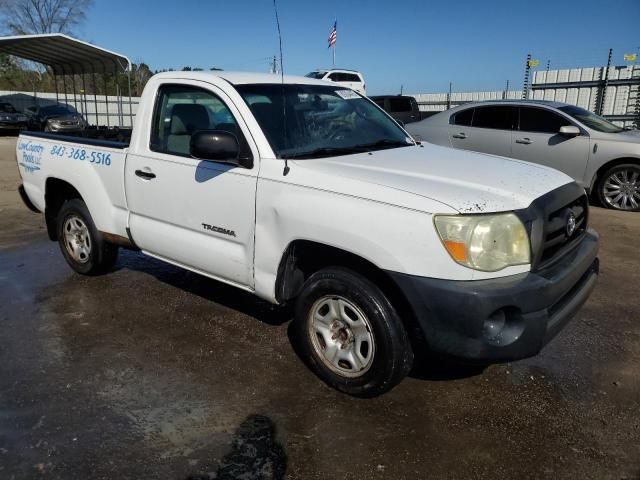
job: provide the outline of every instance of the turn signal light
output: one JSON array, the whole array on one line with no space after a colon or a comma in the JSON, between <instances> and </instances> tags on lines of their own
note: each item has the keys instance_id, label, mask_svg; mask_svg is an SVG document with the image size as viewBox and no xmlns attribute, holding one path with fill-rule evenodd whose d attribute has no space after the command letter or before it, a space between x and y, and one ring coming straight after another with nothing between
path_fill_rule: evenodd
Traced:
<instances>
[{"instance_id":1,"label":"turn signal light","mask_svg":"<svg viewBox=\"0 0 640 480\"><path fill-rule=\"evenodd\" d=\"M450 241L452 240L444 240L444 244L447 250L452 257L458 262L463 263L467 261L465 244L460 242Z\"/></svg>"}]
</instances>

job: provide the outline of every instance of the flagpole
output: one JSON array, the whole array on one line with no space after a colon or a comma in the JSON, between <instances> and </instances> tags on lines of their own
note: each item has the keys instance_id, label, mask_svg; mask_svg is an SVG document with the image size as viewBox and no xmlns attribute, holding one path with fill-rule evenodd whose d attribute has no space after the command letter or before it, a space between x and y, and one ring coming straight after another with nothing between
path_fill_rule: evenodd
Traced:
<instances>
[{"instance_id":1,"label":"flagpole","mask_svg":"<svg viewBox=\"0 0 640 480\"><path fill-rule=\"evenodd\" d=\"M329 41L329 47L332 48L333 66L334 69L336 64L335 59L336 55L337 33L337 16L334 22L334 25L330 33L328 41Z\"/></svg>"}]
</instances>

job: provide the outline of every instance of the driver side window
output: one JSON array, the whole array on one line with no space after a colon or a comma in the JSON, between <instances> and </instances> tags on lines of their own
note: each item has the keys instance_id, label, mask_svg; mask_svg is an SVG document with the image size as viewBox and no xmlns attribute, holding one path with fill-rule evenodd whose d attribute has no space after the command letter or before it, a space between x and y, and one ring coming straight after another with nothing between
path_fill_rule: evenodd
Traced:
<instances>
[{"instance_id":1,"label":"driver side window","mask_svg":"<svg viewBox=\"0 0 640 480\"><path fill-rule=\"evenodd\" d=\"M240 139L241 134L235 119L227 107L218 96L208 91L195 87L183 85L162 85L158 91L152 123L150 150L158 152L183 156L190 156L190 142L193 135L200 130L223 130L233 134Z\"/></svg>"}]
</instances>

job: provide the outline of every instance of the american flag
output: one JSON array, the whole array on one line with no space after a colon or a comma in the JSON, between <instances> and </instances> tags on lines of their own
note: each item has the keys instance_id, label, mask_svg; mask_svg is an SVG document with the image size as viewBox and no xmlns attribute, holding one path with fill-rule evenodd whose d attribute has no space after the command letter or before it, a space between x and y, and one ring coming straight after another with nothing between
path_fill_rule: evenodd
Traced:
<instances>
[{"instance_id":1,"label":"american flag","mask_svg":"<svg viewBox=\"0 0 640 480\"><path fill-rule=\"evenodd\" d=\"M329 48L335 45L337 37L337 20L336 20L328 38L328 48Z\"/></svg>"}]
</instances>

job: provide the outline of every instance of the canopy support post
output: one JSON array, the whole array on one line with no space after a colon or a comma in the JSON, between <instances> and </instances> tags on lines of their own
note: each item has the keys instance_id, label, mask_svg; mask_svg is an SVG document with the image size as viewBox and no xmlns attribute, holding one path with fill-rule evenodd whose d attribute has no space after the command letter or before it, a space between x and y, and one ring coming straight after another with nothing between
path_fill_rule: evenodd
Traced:
<instances>
[{"instance_id":1,"label":"canopy support post","mask_svg":"<svg viewBox=\"0 0 640 480\"><path fill-rule=\"evenodd\" d=\"M129 65L128 76L128 86L129 106L129 110L130 126L132 129L133 125L133 116L132 107L131 86L131 65Z\"/></svg>"},{"instance_id":2,"label":"canopy support post","mask_svg":"<svg viewBox=\"0 0 640 480\"><path fill-rule=\"evenodd\" d=\"M106 73L103 73L103 80L105 92L105 102L106 114L107 128L109 128L110 127L109 110L108 87L107 82L107 77Z\"/></svg>"},{"instance_id":3,"label":"canopy support post","mask_svg":"<svg viewBox=\"0 0 640 480\"><path fill-rule=\"evenodd\" d=\"M88 114L87 93L85 79L85 75L84 70L81 75L82 87L83 94L82 95L82 100L84 104L85 120L86 118L87 122L89 117Z\"/></svg>"},{"instance_id":4,"label":"canopy support post","mask_svg":"<svg viewBox=\"0 0 640 480\"><path fill-rule=\"evenodd\" d=\"M56 104L59 104L59 99L58 84L58 80L57 75L54 70L53 76L54 78L55 91L56 99Z\"/></svg>"},{"instance_id":5,"label":"canopy support post","mask_svg":"<svg viewBox=\"0 0 640 480\"><path fill-rule=\"evenodd\" d=\"M92 74L92 75L94 91L94 103L96 122L96 128L98 131L99 127L98 104L97 101L97 86L98 86L95 73Z\"/></svg>"},{"instance_id":6,"label":"canopy support post","mask_svg":"<svg viewBox=\"0 0 640 480\"><path fill-rule=\"evenodd\" d=\"M76 89L75 74L72 74L72 82L73 90L74 102L74 106L77 113L78 110L77 96Z\"/></svg>"},{"instance_id":7,"label":"canopy support post","mask_svg":"<svg viewBox=\"0 0 640 480\"><path fill-rule=\"evenodd\" d=\"M63 84L64 92L65 104L69 105L68 104L67 90L66 79L66 71L63 70Z\"/></svg>"}]
</instances>

